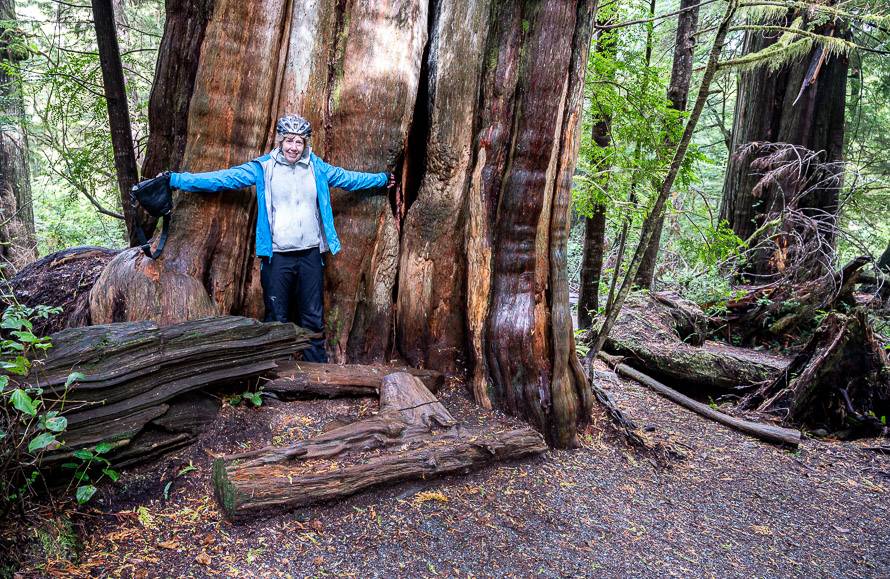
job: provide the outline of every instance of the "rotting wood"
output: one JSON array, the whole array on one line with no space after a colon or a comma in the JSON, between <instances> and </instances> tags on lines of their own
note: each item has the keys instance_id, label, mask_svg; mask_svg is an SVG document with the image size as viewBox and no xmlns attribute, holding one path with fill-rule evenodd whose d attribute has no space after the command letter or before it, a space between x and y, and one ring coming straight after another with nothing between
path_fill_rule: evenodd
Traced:
<instances>
[{"instance_id":1,"label":"rotting wood","mask_svg":"<svg viewBox=\"0 0 890 579\"><path fill-rule=\"evenodd\" d=\"M278 361L278 367L265 376L271 380L263 385L263 389L283 397L303 398L308 397L346 397L377 396L383 379L386 375L401 371L406 372L418 378L430 392L436 393L444 383L444 375L438 371L377 365L367 365L351 364L345 365L314 363L291 360Z\"/></svg>"},{"instance_id":2,"label":"rotting wood","mask_svg":"<svg viewBox=\"0 0 890 579\"><path fill-rule=\"evenodd\" d=\"M248 318L229 316L202 319L160 328L154 322L135 322L67 329L51 336L53 348L35 362L26 384L41 387L48 409L60 410L67 420L63 446L44 455L43 463L50 470L78 449L91 447L101 442L111 443L115 449L106 456L114 463L132 463L185 444L192 440L217 412L205 398L189 394L206 386L237 382L255 377L275 367L275 361L308 346L310 333L292 324L264 323ZM71 372L84 375L66 387ZM21 379L11 376L14 387Z\"/></svg>"},{"instance_id":3,"label":"rotting wood","mask_svg":"<svg viewBox=\"0 0 890 579\"><path fill-rule=\"evenodd\" d=\"M540 434L529 428L466 428L460 425L419 379L404 371L385 376L381 387L380 411L372 417L328 431L313 438L282 448L269 447L216 460L213 469L213 484L216 497L226 517L235 521L249 520L260 514L296 508L319 502L345 497L373 486L464 471L496 461L542 453L548 448Z\"/></svg>"},{"instance_id":4,"label":"rotting wood","mask_svg":"<svg viewBox=\"0 0 890 579\"><path fill-rule=\"evenodd\" d=\"M741 432L768 442L779 443L796 447L800 444L801 435L799 431L772 425L758 423L737 418L718 411L705 404L696 401L674 390L641 372L621 362L619 358L605 354L599 354L602 358L615 368L615 372L632 379L654 390L666 398L700 415Z\"/></svg>"},{"instance_id":5,"label":"rotting wood","mask_svg":"<svg viewBox=\"0 0 890 579\"><path fill-rule=\"evenodd\" d=\"M692 388L733 390L770 381L784 369L791 360L776 355L704 340L708 323L705 314L695 304L668 294L631 295L623 309L605 345L607 352L627 356L627 364L663 380L682 382Z\"/></svg>"},{"instance_id":6,"label":"rotting wood","mask_svg":"<svg viewBox=\"0 0 890 579\"><path fill-rule=\"evenodd\" d=\"M833 313L826 317L805 347L795 358L786 371L741 401L742 408L771 413L781 417L785 423L842 432L849 436L873 436L886 431L886 424L881 422L881 417L890 414L890 363L887 352L877 340L864 311L859 309L848 315Z\"/></svg>"}]
</instances>

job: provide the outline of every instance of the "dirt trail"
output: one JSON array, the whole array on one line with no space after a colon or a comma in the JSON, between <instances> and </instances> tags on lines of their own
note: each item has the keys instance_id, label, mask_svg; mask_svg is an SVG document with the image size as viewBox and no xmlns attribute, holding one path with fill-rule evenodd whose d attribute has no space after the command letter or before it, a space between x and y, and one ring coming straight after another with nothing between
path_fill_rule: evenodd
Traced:
<instances>
[{"instance_id":1,"label":"dirt trail","mask_svg":"<svg viewBox=\"0 0 890 579\"><path fill-rule=\"evenodd\" d=\"M795 453L760 443L677 407L639 385L603 373L614 399L657 440L670 441L687 455L666 470L615 441L587 433L581 450L552 452L543 457L489 468L475 474L405 484L360 495L341 502L236 526L222 520L210 495L210 456L311 435L333 419L350 420L375 411L375 400L354 400L272 403L259 408L226 408L200 442L153 466L126 473L117 488L105 487L94 511L78 518L86 543L78 565L55 560L29 569L35 575L294 577L327 575L366 576L572 576L869 577L890 575L890 532L887 527L887 506L890 502L890 456L863 449L881 442L841 443L806 440ZM462 421L503 420L478 410L458 385L451 384L442 394L443 403ZM164 501L164 484L191 461L197 469L174 480Z\"/></svg>"}]
</instances>

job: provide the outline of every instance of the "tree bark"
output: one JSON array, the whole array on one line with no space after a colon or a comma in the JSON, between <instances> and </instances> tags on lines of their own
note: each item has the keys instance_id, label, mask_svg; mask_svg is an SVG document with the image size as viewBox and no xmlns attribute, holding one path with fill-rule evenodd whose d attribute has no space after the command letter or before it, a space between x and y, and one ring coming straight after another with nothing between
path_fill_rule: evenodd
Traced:
<instances>
[{"instance_id":1,"label":"tree bark","mask_svg":"<svg viewBox=\"0 0 890 579\"><path fill-rule=\"evenodd\" d=\"M94 23L102 72L104 92L106 99L114 158L121 203L129 239L130 246L138 246L139 242L136 233L137 213L130 200L130 188L139 181L129 113L129 109L117 35L115 16L111 0L91 0Z\"/></svg>"},{"instance_id":2,"label":"tree bark","mask_svg":"<svg viewBox=\"0 0 890 579\"><path fill-rule=\"evenodd\" d=\"M0 19L2 23L0 38L0 59L3 65L0 69L0 110L3 120L0 130L0 279L10 278L22 267L37 258L35 231L28 159L28 146L27 135L24 129L25 114L21 83L18 73L18 63L29 55L17 25L14 0L0 0Z\"/></svg>"},{"instance_id":3,"label":"tree bark","mask_svg":"<svg viewBox=\"0 0 890 579\"><path fill-rule=\"evenodd\" d=\"M671 76L667 94L674 111L682 112L686 110L693 68L700 0L681 0L679 9L682 11L678 16ZM665 214L661 214L656 222L652 238L649 243L644 254L635 281L637 286L644 289L651 289L654 282L662 234L664 227ZM669 136L665 144L665 149L670 150L675 144Z\"/></svg>"},{"instance_id":4,"label":"tree bark","mask_svg":"<svg viewBox=\"0 0 890 579\"><path fill-rule=\"evenodd\" d=\"M348 365L325 364L300 361L284 361L279 363L277 368L263 377L271 380L263 384L263 390L287 397L306 397L377 396L385 376L398 372L405 372L420 380L431 393L437 392L444 382L444 375L435 371L410 368L399 368L390 366Z\"/></svg>"},{"instance_id":5,"label":"tree bark","mask_svg":"<svg viewBox=\"0 0 890 579\"><path fill-rule=\"evenodd\" d=\"M226 516L235 521L251 520L258 515L277 510L288 510L315 503L341 498L374 486L468 470L496 461L540 453L547 450L540 435L529 429L463 428L419 380L406 373L397 373L384 377L380 398L380 412L370 418L331 430L309 440L284 448L269 448L216 460L213 469L213 484L216 497Z\"/></svg>"},{"instance_id":6,"label":"tree bark","mask_svg":"<svg viewBox=\"0 0 890 579\"><path fill-rule=\"evenodd\" d=\"M275 119L285 111L303 114L314 124L313 148L329 162L360 171L400 168L403 194L394 199L333 191L333 205L343 252L327 258L325 293L329 352L337 362L379 363L393 356L440 370L463 372L468 361L477 400L530 418L553 445L573 445L577 426L589 419L590 393L575 357L565 267L570 186L578 143L577 129L594 6L577 0L513 3L395 0L373 4L328 1L251 3L217 0L198 49L199 65L190 100L183 167L193 171L216 169L252 158L271 147ZM111 261L90 294L94 322L149 319L165 324L218 313L261 316L257 261L252 257L255 204L253 192L231 192L215 195L178 194L171 234L163 257L153 262L131 248ZM159 65L158 87L173 82L177 98L187 92L185 75ZM182 33L168 24L166 38Z\"/></svg>"},{"instance_id":7,"label":"tree bark","mask_svg":"<svg viewBox=\"0 0 890 579\"><path fill-rule=\"evenodd\" d=\"M781 143L800 146L817 153L822 163L834 163L842 159L848 58L845 54L829 55L824 47L817 44L806 57L796 59L775 71L762 67L740 74L734 118L730 159L727 166L720 215L740 238L747 240L765 224L791 205L824 223L823 234L829 246L833 245L842 169L837 165L824 170L830 174L818 176L818 184L813 183L816 163L807 164L792 179L758 188L764 169L751 167L769 153L756 151L744 155L744 146L754 142ZM757 252L747 261L746 272L758 276L769 276L781 270L789 253L794 251L793 236L780 235L781 239ZM744 53L751 54L774 44L780 35L762 32L748 32L745 38ZM844 23L833 20L816 29L819 34L846 36ZM817 277L821 271L813 266L811 273ZM793 13L785 21L790 22L800 14ZM770 228L765 235L773 235L776 228ZM764 241L761 234L753 243Z\"/></svg>"}]
</instances>

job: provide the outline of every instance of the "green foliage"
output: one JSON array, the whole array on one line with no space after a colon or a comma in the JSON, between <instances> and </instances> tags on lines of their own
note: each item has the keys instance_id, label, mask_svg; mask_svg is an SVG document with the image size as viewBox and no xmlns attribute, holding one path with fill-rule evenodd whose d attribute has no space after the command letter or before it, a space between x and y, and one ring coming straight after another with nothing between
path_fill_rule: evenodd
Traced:
<instances>
[{"instance_id":1,"label":"green foliage","mask_svg":"<svg viewBox=\"0 0 890 579\"><path fill-rule=\"evenodd\" d=\"M249 402L254 407L259 407L263 404L262 395L262 387L255 391L247 390L237 394L228 395L225 399L230 405L235 406L239 405L243 401Z\"/></svg>"},{"instance_id":2,"label":"green foliage","mask_svg":"<svg viewBox=\"0 0 890 579\"><path fill-rule=\"evenodd\" d=\"M30 122L26 125L31 153L35 220L40 252L46 253L75 245L99 245L118 247L125 245L126 233L120 217L121 209L100 66L90 4L64 4L43 0L18 2L19 20L31 57L19 65ZM147 107L163 22L164 5L157 0L122 3L123 14L119 15L118 37L127 88L129 109L137 158L142 158L147 140Z\"/></svg>"},{"instance_id":3,"label":"green foliage","mask_svg":"<svg viewBox=\"0 0 890 579\"><path fill-rule=\"evenodd\" d=\"M52 347L49 338L33 335L33 319L59 313L61 309L42 306L31 307L14 304L7 307L0 318L0 421L0 519L14 504L24 502L37 491L42 459L46 453L64 448L64 435L68 425L67 418L61 414L67 401L68 391L76 382L84 378L83 374L73 371L67 379L62 396L49 396L39 387L28 380L34 356ZM104 456L114 447L108 443L101 443L90 449L78 449L72 452L72 462L63 464L62 468L71 470L74 496L78 503L87 502L96 492L95 483L105 478L115 481L119 476Z\"/></svg>"}]
</instances>

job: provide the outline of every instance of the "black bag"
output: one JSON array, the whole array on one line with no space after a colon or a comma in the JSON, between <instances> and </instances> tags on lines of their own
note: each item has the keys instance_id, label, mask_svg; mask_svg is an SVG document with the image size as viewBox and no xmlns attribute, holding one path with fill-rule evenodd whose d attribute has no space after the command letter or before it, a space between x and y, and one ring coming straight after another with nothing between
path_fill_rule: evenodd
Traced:
<instances>
[{"instance_id":1,"label":"black bag","mask_svg":"<svg viewBox=\"0 0 890 579\"><path fill-rule=\"evenodd\" d=\"M142 181L132 187L130 193L131 203L134 208L140 206L152 216L162 218L163 222L161 235L158 242L157 249L152 253L150 243L140 225L136 222L135 227L138 240L145 255L151 259L156 259L160 256L168 237L171 214L173 208L172 191L170 185L170 173L166 172L154 178Z\"/></svg>"}]
</instances>

